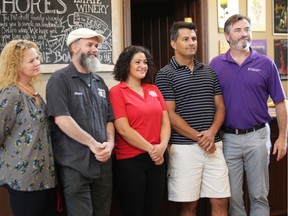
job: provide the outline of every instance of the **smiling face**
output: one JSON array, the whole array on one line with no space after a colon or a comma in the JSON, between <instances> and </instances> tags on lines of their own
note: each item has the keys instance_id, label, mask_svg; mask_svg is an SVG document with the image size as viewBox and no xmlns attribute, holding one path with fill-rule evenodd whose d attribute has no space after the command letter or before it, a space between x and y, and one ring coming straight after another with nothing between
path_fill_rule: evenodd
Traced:
<instances>
[{"instance_id":1,"label":"smiling face","mask_svg":"<svg viewBox=\"0 0 288 216\"><path fill-rule=\"evenodd\" d=\"M197 36L195 31L191 29L186 28L182 28L178 30L178 36L175 42L173 39L170 43L175 52L175 55L180 56L186 57L190 57L195 55L197 51Z\"/></svg>"},{"instance_id":2,"label":"smiling face","mask_svg":"<svg viewBox=\"0 0 288 216\"><path fill-rule=\"evenodd\" d=\"M24 52L24 54L22 63L20 66L19 73L19 77L24 78L28 80L30 80L34 77L38 76L40 73L40 58L35 48L31 48Z\"/></svg>"},{"instance_id":3,"label":"smiling face","mask_svg":"<svg viewBox=\"0 0 288 216\"><path fill-rule=\"evenodd\" d=\"M72 48L74 52L75 53L79 63L83 68L87 69L88 72L97 72L100 66L100 62L98 58L97 59L98 53L98 40L95 36L94 38L85 38L81 39L73 44L73 48Z\"/></svg>"},{"instance_id":4,"label":"smiling face","mask_svg":"<svg viewBox=\"0 0 288 216\"><path fill-rule=\"evenodd\" d=\"M134 55L130 63L130 69L129 78L127 79L142 80L146 75L148 70L148 66L146 57L144 53L140 52Z\"/></svg>"},{"instance_id":5,"label":"smiling face","mask_svg":"<svg viewBox=\"0 0 288 216\"><path fill-rule=\"evenodd\" d=\"M234 48L235 49L244 51L245 50L249 50L250 44L251 46L252 37L251 28L249 23L245 18L234 23L231 28L229 32L230 33L225 33L226 40L228 41L232 49Z\"/></svg>"}]
</instances>

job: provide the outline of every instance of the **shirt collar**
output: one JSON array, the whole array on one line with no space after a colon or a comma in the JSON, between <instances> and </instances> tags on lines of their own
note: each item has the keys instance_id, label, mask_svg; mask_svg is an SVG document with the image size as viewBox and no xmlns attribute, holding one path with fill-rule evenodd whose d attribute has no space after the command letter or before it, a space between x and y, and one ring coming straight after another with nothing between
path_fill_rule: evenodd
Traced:
<instances>
[{"instance_id":1,"label":"shirt collar","mask_svg":"<svg viewBox=\"0 0 288 216\"><path fill-rule=\"evenodd\" d=\"M123 81L122 80L119 84L120 88L126 89L124 88L129 88L127 84ZM145 83L143 83L141 84L143 89L148 85Z\"/></svg>"},{"instance_id":2,"label":"shirt collar","mask_svg":"<svg viewBox=\"0 0 288 216\"><path fill-rule=\"evenodd\" d=\"M128 85L123 81L121 81L119 85L121 89L122 88L128 88Z\"/></svg>"},{"instance_id":3,"label":"shirt collar","mask_svg":"<svg viewBox=\"0 0 288 216\"><path fill-rule=\"evenodd\" d=\"M72 78L79 78L80 72L76 69L75 65L71 62L68 67L68 71L70 71L70 74ZM91 73L94 79L99 80L100 80L97 74L95 73Z\"/></svg>"},{"instance_id":4,"label":"shirt collar","mask_svg":"<svg viewBox=\"0 0 288 216\"><path fill-rule=\"evenodd\" d=\"M175 58L175 56L173 56L170 61L170 62L172 66L175 70L178 69L185 67L187 66L183 66L178 63ZM194 59L194 68L193 72L194 71L202 67L204 67L204 64L199 61L196 59Z\"/></svg>"},{"instance_id":5,"label":"shirt collar","mask_svg":"<svg viewBox=\"0 0 288 216\"><path fill-rule=\"evenodd\" d=\"M252 59L250 60L254 59L257 59L259 57L259 53L253 49L254 48L249 47L250 51L250 53L248 57L246 57ZM233 58L231 57L230 48L226 53L221 56L222 60L227 61L232 61L234 62Z\"/></svg>"}]
</instances>

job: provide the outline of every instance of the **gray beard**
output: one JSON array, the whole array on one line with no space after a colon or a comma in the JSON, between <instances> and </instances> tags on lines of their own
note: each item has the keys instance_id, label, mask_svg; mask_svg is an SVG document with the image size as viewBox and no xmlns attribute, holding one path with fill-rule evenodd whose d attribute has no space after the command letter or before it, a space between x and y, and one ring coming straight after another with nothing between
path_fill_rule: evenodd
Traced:
<instances>
[{"instance_id":1,"label":"gray beard","mask_svg":"<svg viewBox=\"0 0 288 216\"><path fill-rule=\"evenodd\" d=\"M230 44L237 49L242 50L248 50L251 44L251 40L247 40L246 42L236 41L232 41L234 40L230 41Z\"/></svg>"},{"instance_id":2,"label":"gray beard","mask_svg":"<svg viewBox=\"0 0 288 216\"><path fill-rule=\"evenodd\" d=\"M100 70L101 64L98 58L94 58L86 57L88 56L82 53L80 57L80 64L84 67L90 72L98 72Z\"/></svg>"}]
</instances>

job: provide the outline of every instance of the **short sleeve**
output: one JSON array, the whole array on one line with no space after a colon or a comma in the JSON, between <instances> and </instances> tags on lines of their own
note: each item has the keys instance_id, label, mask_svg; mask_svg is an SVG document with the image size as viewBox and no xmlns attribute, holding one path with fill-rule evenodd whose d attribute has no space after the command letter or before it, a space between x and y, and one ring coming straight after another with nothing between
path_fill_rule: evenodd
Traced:
<instances>
[{"instance_id":1,"label":"short sleeve","mask_svg":"<svg viewBox=\"0 0 288 216\"><path fill-rule=\"evenodd\" d=\"M67 85L63 79L60 75L61 74L56 74L54 73L50 78L48 81L46 89L46 97L48 114L49 118L51 116L55 117L56 116L66 115L70 116L70 112L68 106L69 97Z\"/></svg>"},{"instance_id":2,"label":"short sleeve","mask_svg":"<svg viewBox=\"0 0 288 216\"><path fill-rule=\"evenodd\" d=\"M279 103L281 101L286 98L285 94L280 78L279 73L277 69L277 67L273 61L270 61L270 68L269 81L268 79L269 85L268 83L269 92L270 96L275 104Z\"/></svg>"},{"instance_id":3,"label":"short sleeve","mask_svg":"<svg viewBox=\"0 0 288 216\"><path fill-rule=\"evenodd\" d=\"M111 87L110 94L110 101L112 105L113 110L115 119L123 117L127 117L126 107L125 105L125 101L121 89L119 86L119 85L112 88Z\"/></svg>"},{"instance_id":4,"label":"short sleeve","mask_svg":"<svg viewBox=\"0 0 288 216\"><path fill-rule=\"evenodd\" d=\"M158 96L159 94L159 97L158 97L163 111L168 109L167 108L167 107L163 96L161 92L158 87L154 85L154 88L157 93Z\"/></svg>"},{"instance_id":5,"label":"short sleeve","mask_svg":"<svg viewBox=\"0 0 288 216\"><path fill-rule=\"evenodd\" d=\"M174 91L173 90L172 77L170 78L165 72L160 70L157 74L155 82L155 84L161 92L164 98L164 100L169 101L174 101L175 99Z\"/></svg>"}]
</instances>

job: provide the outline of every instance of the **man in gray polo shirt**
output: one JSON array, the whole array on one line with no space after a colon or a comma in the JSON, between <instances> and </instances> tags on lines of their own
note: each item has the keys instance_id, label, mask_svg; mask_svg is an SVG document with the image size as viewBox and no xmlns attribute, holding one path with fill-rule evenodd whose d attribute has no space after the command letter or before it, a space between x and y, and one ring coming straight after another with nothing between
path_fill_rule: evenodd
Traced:
<instances>
[{"instance_id":1,"label":"man in gray polo shirt","mask_svg":"<svg viewBox=\"0 0 288 216\"><path fill-rule=\"evenodd\" d=\"M95 73L98 69L100 64L97 58L98 50L98 44L104 40L104 37L96 32L85 28L81 28L72 31L68 36L67 41L70 51L72 61L68 66L53 73L48 82L46 92L48 111L48 116L53 120L52 129L52 142L55 159L59 173L59 178L63 187L68 216L91 215L97 215L106 216L110 215L110 211L112 192L112 174L111 153L114 146L114 127L112 122L114 118L113 112L109 100L108 89L102 78Z\"/></svg>"}]
</instances>

